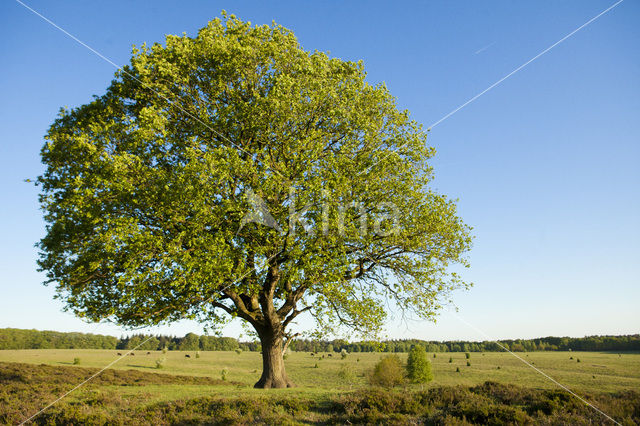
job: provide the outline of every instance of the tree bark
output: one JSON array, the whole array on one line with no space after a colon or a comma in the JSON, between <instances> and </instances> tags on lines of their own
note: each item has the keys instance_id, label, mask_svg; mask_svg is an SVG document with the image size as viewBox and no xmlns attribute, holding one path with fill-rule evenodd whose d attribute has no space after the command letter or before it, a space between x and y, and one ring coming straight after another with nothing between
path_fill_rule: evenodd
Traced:
<instances>
[{"instance_id":1,"label":"tree bark","mask_svg":"<svg viewBox=\"0 0 640 426\"><path fill-rule=\"evenodd\" d=\"M261 342L262 349L263 367L262 375L260 379L254 386L256 388L283 388L294 387L293 383L289 380L286 374L283 357L283 335L274 330L263 330L259 335Z\"/></svg>"}]
</instances>

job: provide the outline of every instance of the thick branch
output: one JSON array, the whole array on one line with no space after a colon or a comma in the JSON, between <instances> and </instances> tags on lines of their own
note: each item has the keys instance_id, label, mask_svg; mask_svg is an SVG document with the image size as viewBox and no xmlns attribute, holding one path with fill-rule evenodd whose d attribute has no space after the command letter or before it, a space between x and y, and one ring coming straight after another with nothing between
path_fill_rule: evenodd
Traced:
<instances>
[{"instance_id":1,"label":"thick branch","mask_svg":"<svg viewBox=\"0 0 640 426\"><path fill-rule=\"evenodd\" d=\"M262 316L259 311L256 311L248 309L241 296L230 290L224 290L223 294L231 299L234 303L237 309L234 313L235 313L242 318L245 319L254 325L258 323L262 320Z\"/></svg>"},{"instance_id":2,"label":"thick branch","mask_svg":"<svg viewBox=\"0 0 640 426\"><path fill-rule=\"evenodd\" d=\"M285 285L285 288L288 292L286 299L284 303L277 312L280 317L283 317L287 315L295 308L297 303L304 295L309 286L308 284L302 284L293 292L289 283L288 289Z\"/></svg>"},{"instance_id":3,"label":"thick branch","mask_svg":"<svg viewBox=\"0 0 640 426\"><path fill-rule=\"evenodd\" d=\"M283 328L287 329L286 328L291 322L294 319L303 312L308 311L313 308L310 306L308 306L300 310L293 310L293 312L284 320L283 324Z\"/></svg>"}]
</instances>

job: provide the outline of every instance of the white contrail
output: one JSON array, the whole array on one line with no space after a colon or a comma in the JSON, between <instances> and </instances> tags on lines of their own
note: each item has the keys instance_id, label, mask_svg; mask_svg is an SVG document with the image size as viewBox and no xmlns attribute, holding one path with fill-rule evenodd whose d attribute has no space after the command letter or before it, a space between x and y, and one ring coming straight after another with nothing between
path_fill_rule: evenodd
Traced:
<instances>
[{"instance_id":1,"label":"white contrail","mask_svg":"<svg viewBox=\"0 0 640 426\"><path fill-rule=\"evenodd\" d=\"M485 46L474 52L474 55L476 55L484 51L496 43L495 41Z\"/></svg>"},{"instance_id":2,"label":"white contrail","mask_svg":"<svg viewBox=\"0 0 640 426\"><path fill-rule=\"evenodd\" d=\"M429 129L431 129L474 101L513 75L563 42L614 8L625 0L619 0L611 6L604 10L594 17L559 40L536 55L488 87L484 90L473 97L441 118L430 126Z\"/></svg>"}]
</instances>

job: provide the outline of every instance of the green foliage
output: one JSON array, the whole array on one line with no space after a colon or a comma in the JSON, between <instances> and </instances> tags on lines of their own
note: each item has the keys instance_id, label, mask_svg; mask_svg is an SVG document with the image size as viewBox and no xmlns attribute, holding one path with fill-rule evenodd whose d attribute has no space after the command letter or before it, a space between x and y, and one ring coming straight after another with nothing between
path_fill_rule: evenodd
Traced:
<instances>
[{"instance_id":1,"label":"green foliage","mask_svg":"<svg viewBox=\"0 0 640 426\"><path fill-rule=\"evenodd\" d=\"M115 349L118 342L118 338L111 336L99 335L84 333L67 333L52 331L44 331L8 328L4 328L0 330L0 350L5 349Z\"/></svg>"},{"instance_id":2,"label":"green foliage","mask_svg":"<svg viewBox=\"0 0 640 426\"><path fill-rule=\"evenodd\" d=\"M345 324L368 335L378 331L385 320L386 300L393 297L398 306L431 320L453 289L469 287L449 266L468 263L464 256L471 246L470 230L457 215L455 203L431 189L432 170L427 162L436 152L426 144L426 132L397 103L384 85L368 85L363 64L332 58L321 52L306 52L290 31L278 25L253 26L231 15L212 21L194 37L167 35L165 43L135 48L129 64L118 72L105 94L85 105L63 111L48 131L41 155L46 171L37 179L47 232L40 242L39 266L69 311L93 321L111 320L130 327L194 318L217 326L236 316L259 328L269 323L264 316L278 310L277 321L287 326L302 307L308 307L323 333ZM277 227L242 222L256 196L265 201ZM359 203L366 203L367 218L359 214ZM302 211L310 230L301 229ZM267 305L258 303L260 295L268 295ZM325 211L329 228L324 233ZM391 210L397 220L386 219Z\"/></svg>"},{"instance_id":3,"label":"green foliage","mask_svg":"<svg viewBox=\"0 0 640 426\"><path fill-rule=\"evenodd\" d=\"M450 357L448 362L450 363L454 362L453 361L452 357Z\"/></svg>"},{"instance_id":4,"label":"green foliage","mask_svg":"<svg viewBox=\"0 0 640 426\"><path fill-rule=\"evenodd\" d=\"M382 358L375 366L369 378L369 382L373 385L390 388L402 384L405 379L404 370L398 355L389 355Z\"/></svg>"},{"instance_id":5,"label":"green foliage","mask_svg":"<svg viewBox=\"0 0 640 426\"><path fill-rule=\"evenodd\" d=\"M470 361L467 361L466 364L467 366L471 366L471 365Z\"/></svg>"},{"instance_id":6,"label":"green foliage","mask_svg":"<svg viewBox=\"0 0 640 426\"><path fill-rule=\"evenodd\" d=\"M500 345L510 349L513 344L519 344L528 351L566 351L571 349L585 351L640 351L640 335L634 335L608 336L593 336L577 338L563 337L550 337L531 339L504 340L497 342L488 341L482 342L436 341L428 341L413 339L392 340L380 342L371 341L349 342L340 339L328 340L315 340L299 339L292 342L290 347L298 351L315 352L326 352L330 344L337 351L344 349L350 353L357 352L408 352L414 346L419 345L425 347L426 352L434 352L434 359L437 352L500 352L504 350Z\"/></svg>"},{"instance_id":7,"label":"green foliage","mask_svg":"<svg viewBox=\"0 0 640 426\"><path fill-rule=\"evenodd\" d=\"M465 358L468 359L470 359L470 353L468 352L465 353Z\"/></svg>"},{"instance_id":8,"label":"green foliage","mask_svg":"<svg viewBox=\"0 0 640 426\"><path fill-rule=\"evenodd\" d=\"M130 336L121 338L116 347L117 349L142 350L156 350L160 344L160 340L156 337L151 336L142 334L137 334Z\"/></svg>"},{"instance_id":9,"label":"green foliage","mask_svg":"<svg viewBox=\"0 0 640 426\"><path fill-rule=\"evenodd\" d=\"M180 342L179 347L178 345L178 350L185 351L197 351L200 346L200 340L199 336L193 333L188 333Z\"/></svg>"},{"instance_id":10,"label":"green foliage","mask_svg":"<svg viewBox=\"0 0 640 426\"><path fill-rule=\"evenodd\" d=\"M79 365L81 361L79 357L75 357L77 358L74 358L73 363L73 365Z\"/></svg>"},{"instance_id":11,"label":"green foliage","mask_svg":"<svg viewBox=\"0 0 640 426\"><path fill-rule=\"evenodd\" d=\"M163 357L155 360L155 368L157 369L161 369L163 368L166 361L166 358Z\"/></svg>"},{"instance_id":12,"label":"green foliage","mask_svg":"<svg viewBox=\"0 0 640 426\"><path fill-rule=\"evenodd\" d=\"M200 351L196 351L195 356L196 360L198 358L200 358Z\"/></svg>"},{"instance_id":13,"label":"green foliage","mask_svg":"<svg viewBox=\"0 0 640 426\"><path fill-rule=\"evenodd\" d=\"M242 353L242 349L238 348L236 349L235 350L236 354L240 355Z\"/></svg>"},{"instance_id":14,"label":"green foliage","mask_svg":"<svg viewBox=\"0 0 640 426\"><path fill-rule=\"evenodd\" d=\"M342 349L340 353L341 355L341 359L345 360L348 356L348 352L344 349Z\"/></svg>"},{"instance_id":15,"label":"green foliage","mask_svg":"<svg viewBox=\"0 0 640 426\"><path fill-rule=\"evenodd\" d=\"M355 381L356 377L354 372L353 369L346 365L343 365L340 369L338 373L338 376L342 382L349 384L353 383Z\"/></svg>"},{"instance_id":16,"label":"green foliage","mask_svg":"<svg viewBox=\"0 0 640 426\"><path fill-rule=\"evenodd\" d=\"M224 424L297 424L303 422L318 424L577 424L602 424L605 420L602 415L562 390L548 390L488 382L475 386L438 386L422 391L407 389L401 391L373 388L342 392L332 390L326 395L295 393L264 395L237 392L233 383L200 376L180 376L132 370L121 371L109 369L95 378L89 386L81 388L72 399L64 398L34 419L34 424L209 424L213 422ZM42 409L42 401L52 401L60 397L60 389L70 389L99 370L80 367L49 366L33 364L2 363L3 381L0 391L0 424L18 424L25 419L25 413L34 413ZM622 424L640 424L640 394L635 389L612 393L595 391L589 394L589 401ZM183 387L196 388L194 395L176 395L176 390ZM131 394L132 386L141 389L141 395ZM214 387L221 387L220 393L209 395ZM164 388L165 395L157 392Z\"/></svg>"},{"instance_id":17,"label":"green foliage","mask_svg":"<svg viewBox=\"0 0 640 426\"><path fill-rule=\"evenodd\" d=\"M228 351L237 350L240 344L237 339L229 337L222 337L201 335L199 339L200 343L200 349L206 351Z\"/></svg>"},{"instance_id":18,"label":"green foliage","mask_svg":"<svg viewBox=\"0 0 640 426\"><path fill-rule=\"evenodd\" d=\"M223 368L221 371L221 378L224 382L225 381L227 380L228 370L227 368Z\"/></svg>"},{"instance_id":19,"label":"green foliage","mask_svg":"<svg viewBox=\"0 0 640 426\"><path fill-rule=\"evenodd\" d=\"M428 359L425 349L421 346L414 346L409 353L407 361L407 375L410 380L415 383L427 383L433 379L431 368L431 363Z\"/></svg>"},{"instance_id":20,"label":"green foliage","mask_svg":"<svg viewBox=\"0 0 640 426\"><path fill-rule=\"evenodd\" d=\"M140 334L118 338L111 336L98 335L83 333L69 333L5 328L0 330L0 349L132 349L142 341L146 340L151 336ZM379 342L350 342L341 339L327 340L301 340L292 341L289 349L298 351L315 352L326 352L329 344L337 351L358 352L375 352L384 346L384 351L407 352L415 345L423 346L430 351L450 352L461 348L457 341L458 347L454 346L454 342L439 342L410 339ZM520 341L536 350L552 351L567 350L567 346L573 346L582 350L590 349L600 351L619 350L640 351L640 335L625 335L621 336L595 336L583 338L561 338L551 337ZM260 351L259 345L255 342L239 342L237 338L199 335L200 351L231 351L239 349L243 351ZM157 335L137 349L142 350L176 350L183 346L182 342L186 337L177 337ZM487 349L501 351L493 342L464 342L474 350ZM438 356L434 352L433 359Z\"/></svg>"}]
</instances>

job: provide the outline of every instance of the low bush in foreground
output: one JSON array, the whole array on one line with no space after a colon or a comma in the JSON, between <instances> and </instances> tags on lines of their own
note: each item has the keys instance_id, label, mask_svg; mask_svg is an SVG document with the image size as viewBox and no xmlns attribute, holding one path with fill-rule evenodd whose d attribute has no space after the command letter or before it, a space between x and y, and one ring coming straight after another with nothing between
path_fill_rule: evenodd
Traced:
<instances>
[{"instance_id":1,"label":"low bush in foreground","mask_svg":"<svg viewBox=\"0 0 640 426\"><path fill-rule=\"evenodd\" d=\"M402 384L405 380L405 372L401 362L397 355L388 355L381 359L375 366L369 377L369 381L371 385L389 388Z\"/></svg>"},{"instance_id":2,"label":"low bush in foreground","mask_svg":"<svg viewBox=\"0 0 640 426\"><path fill-rule=\"evenodd\" d=\"M459 424L569 424L573 425L606 424L606 418L564 391L535 389L489 382L473 387L458 386L436 387L421 391L398 388L394 390L379 387L334 395L328 394L312 399L295 394L269 393L240 397L211 396L191 399L148 403L148 392L126 397L113 390L113 386L143 386L175 383L203 385L203 392L212 385L230 383L204 377L177 376L135 371L107 370L85 387L47 410L33 420L35 424L143 425L218 424L423 424L431 425ZM93 369L0 363L0 424L17 424L93 373ZM589 401L623 425L640 424L640 394L636 390L610 394L582 395Z\"/></svg>"}]
</instances>

